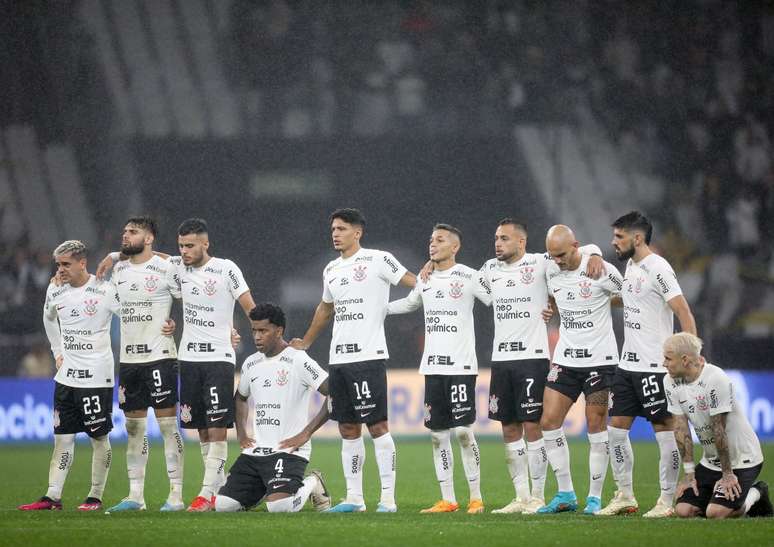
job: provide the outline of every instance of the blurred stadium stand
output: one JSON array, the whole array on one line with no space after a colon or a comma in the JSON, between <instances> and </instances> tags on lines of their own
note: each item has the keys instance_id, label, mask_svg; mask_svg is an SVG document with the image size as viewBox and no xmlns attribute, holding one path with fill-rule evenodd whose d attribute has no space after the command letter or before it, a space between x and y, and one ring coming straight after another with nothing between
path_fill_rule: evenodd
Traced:
<instances>
[{"instance_id":1,"label":"blurred stadium stand","mask_svg":"<svg viewBox=\"0 0 774 547\"><path fill-rule=\"evenodd\" d=\"M505 215L524 217L531 227L531 250L542 250L544 229L556 221L572 225L580 238L610 250L610 221L636 207L656 222L655 246L674 264L695 314L711 360L733 368L770 368L774 337L774 149L774 7L769 3L673 0L636 3L605 1L394 1L122 0L1 1L0 38L0 375L35 369L44 340L40 316L53 246L65 238L83 238L94 250L94 262L116 244L125 216L140 211L159 216L163 231L158 248L174 253L176 224L195 214L210 220L214 252L240 263L257 299L277 300L290 309L291 335L300 335L318 299L320 269L331 256L325 218L335 206L361 206L370 220L365 244L393 250L407 266L416 270L424 260L426 237L434 221L458 223L466 234L461 261L477 267L489 256L495 221ZM393 366L412 367L417 363L421 317L388 322ZM492 325L486 310L477 310L479 355L485 363ZM313 354L325 363L325 340L320 341Z\"/></svg>"}]
</instances>

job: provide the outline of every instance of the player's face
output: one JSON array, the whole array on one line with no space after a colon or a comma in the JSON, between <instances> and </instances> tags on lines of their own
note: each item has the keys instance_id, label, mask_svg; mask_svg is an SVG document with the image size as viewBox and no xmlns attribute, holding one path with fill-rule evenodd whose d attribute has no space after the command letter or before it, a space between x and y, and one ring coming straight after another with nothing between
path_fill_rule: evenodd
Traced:
<instances>
[{"instance_id":1,"label":"player's face","mask_svg":"<svg viewBox=\"0 0 774 547\"><path fill-rule=\"evenodd\" d=\"M455 255L459 248L459 241L454 234L446 230L434 230L431 236L429 244L429 254L430 260L436 263L450 259Z\"/></svg>"},{"instance_id":2,"label":"player's face","mask_svg":"<svg viewBox=\"0 0 774 547\"><path fill-rule=\"evenodd\" d=\"M678 355L674 352L668 349L664 349L664 366L667 370L670 376L675 379L684 377L685 372L685 365L681 356Z\"/></svg>"},{"instance_id":3,"label":"player's face","mask_svg":"<svg viewBox=\"0 0 774 547\"><path fill-rule=\"evenodd\" d=\"M495 255L498 260L507 262L517 256L523 255L526 248L526 237L521 231L516 229L514 225L510 224L498 226L495 235Z\"/></svg>"},{"instance_id":4,"label":"player's face","mask_svg":"<svg viewBox=\"0 0 774 547\"><path fill-rule=\"evenodd\" d=\"M567 270L571 269L571 264L574 263L575 256L577 252L577 243L569 244L571 243L547 243L547 250L552 259L558 266L562 270Z\"/></svg>"},{"instance_id":5,"label":"player's face","mask_svg":"<svg viewBox=\"0 0 774 547\"><path fill-rule=\"evenodd\" d=\"M55 256L55 261L57 268L57 274L64 283L69 283L74 279L80 279L86 272L86 258L74 259L70 253L62 255Z\"/></svg>"},{"instance_id":6,"label":"player's face","mask_svg":"<svg viewBox=\"0 0 774 547\"><path fill-rule=\"evenodd\" d=\"M178 237L178 242L180 254L184 265L196 267L202 263L205 254L209 245L208 239L206 234L186 234Z\"/></svg>"},{"instance_id":7,"label":"player's face","mask_svg":"<svg viewBox=\"0 0 774 547\"><path fill-rule=\"evenodd\" d=\"M251 321L251 327L255 344L258 351L265 354L272 353L274 349L282 338L284 329L272 323L267 319L256 321Z\"/></svg>"},{"instance_id":8,"label":"player's face","mask_svg":"<svg viewBox=\"0 0 774 547\"><path fill-rule=\"evenodd\" d=\"M636 234L619 228L614 228L613 233L613 239L611 243L614 249L618 259L625 261L633 257L635 253Z\"/></svg>"},{"instance_id":9,"label":"player's face","mask_svg":"<svg viewBox=\"0 0 774 547\"><path fill-rule=\"evenodd\" d=\"M125 226L122 236L121 251L124 255L133 256L142 253L147 245L153 244L153 235L146 230L130 223Z\"/></svg>"},{"instance_id":10,"label":"player's face","mask_svg":"<svg viewBox=\"0 0 774 547\"><path fill-rule=\"evenodd\" d=\"M339 218L335 218L331 224L331 232L334 249L340 252L346 252L358 243L362 233L362 228L357 225L350 224Z\"/></svg>"}]
</instances>

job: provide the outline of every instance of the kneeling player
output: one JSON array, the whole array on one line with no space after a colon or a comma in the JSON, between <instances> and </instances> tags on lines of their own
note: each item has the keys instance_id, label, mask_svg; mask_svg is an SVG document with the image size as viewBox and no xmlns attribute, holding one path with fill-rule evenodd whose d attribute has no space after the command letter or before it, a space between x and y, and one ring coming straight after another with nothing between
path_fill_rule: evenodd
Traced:
<instances>
[{"instance_id":1,"label":"kneeling player","mask_svg":"<svg viewBox=\"0 0 774 547\"><path fill-rule=\"evenodd\" d=\"M768 485L762 481L755 482L763 465L763 456L759 441L743 412L734 399L732 382L722 369L705 361L701 355L702 341L692 334L683 332L669 337L664 344L664 364L670 377L664 381L668 407L675 419L675 436L683 462L685 476L677 488L677 503L675 511L679 517L704 516L715 519L732 518L744 516L772 516L772 506L768 493ZM703 453L699 465L695 466L693 456L693 442L689 427L690 420L703 448Z\"/></svg>"},{"instance_id":2,"label":"kneeling player","mask_svg":"<svg viewBox=\"0 0 774 547\"><path fill-rule=\"evenodd\" d=\"M283 338L286 323L283 311L277 306L270 304L260 304L249 313L254 339L258 351L245 361L235 398L236 404L236 430L243 451L230 469L227 481L216 496L215 509L219 512L232 512L250 508L265 500L269 512L299 512L310 497L316 510L323 511L330 507L330 499L320 473L314 470L304 479L304 473L311 454L311 435L328 420L327 399L311 422L306 423L306 414L313 391L317 390L327 397L327 373L303 351L291 348ZM249 416L248 397L255 401L255 420L254 437L250 436L248 428Z\"/></svg>"}]
</instances>

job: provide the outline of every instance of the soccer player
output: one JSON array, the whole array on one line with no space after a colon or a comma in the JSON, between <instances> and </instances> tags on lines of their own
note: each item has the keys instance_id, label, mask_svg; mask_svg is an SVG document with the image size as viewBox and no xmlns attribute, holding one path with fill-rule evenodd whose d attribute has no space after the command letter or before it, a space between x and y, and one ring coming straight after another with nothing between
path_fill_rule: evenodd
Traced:
<instances>
[{"instance_id":1,"label":"soccer player","mask_svg":"<svg viewBox=\"0 0 774 547\"><path fill-rule=\"evenodd\" d=\"M527 227L510 217L500 221L495 233L495 258L488 260L480 269L491 289L495 331L493 343L489 403L489 418L501 422L506 454L506 460L516 496L509 504L492 513L533 513L544 504L544 489L547 460L540 422L542 416L543 394L549 367L549 355L547 329L541 313L548 306L547 271L552 260L546 254L526 253ZM579 248L585 254L590 254L587 273L593 278L598 278L601 273L602 262L600 249L594 245ZM532 478L532 491L529 482L530 474Z\"/></svg>"},{"instance_id":2,"label":"soccer player","mask_svg":"<svg viewBox=\"0 0 774 547\"><path fill-rule=\"evenodd\" d=\"M655 506L643 516L650 518L668 517L674 515L673 502L679 471L679 455L673 431L673 420L668 411L663 385L666 373L661 352L664 342L673 332L675 314L683 331L696 335L695 321L672 268L665 259L653 253L649 247L652 235L652 226L649 220L639 212L633 211L617 219L613 224L613 246L619 259L627 261L622 293L625 338L618 367L613 381L611 417L608 429L612 469L617 488L615 496L598 515L612 515L636 512L639 508L633 490L634 455L628 433L636 416L641 416L651 422L659 448L659 473L661 492Z\"/></svg>"},{"instance_id":3,"label":"soccer player","mask_svg":"<svg viewBox=\"0 0 774 547\"><path fill-rule=\"evenodd\" d=\"M207 224L203 219L193 218L183 221L178 230L178 244L181 256L171 258L167 273L168 282L180 292L183 305L184 327L178 355L180 362L180 420L183 428L198 430L205 467L202 488L187 510L191 512L213 511L216 492L226 479L223 470L227 455L227 429L232 426L234 418L234 376L235 352L231 344L234 304L238 301L246 315L256 306L240 269L230 260L210 256Z\"/></svg>"},{"instance_id":4,"label":"soccer player","mask_svg":"<svg viewBox=\"0 0 774 547\"><path fill-rule=\"evenodd\" d=\"M482 274L466 266L456 263L456 255L461 246L461 232L450 224L436 224L433 230L429 246L429 255L434 267L433 274L425 281L420 280L407 297L389 303L387 314L409 313L423 306L425 321L425 344L419 373L425 376L425 425L431 432L434 462L442 499L421 513L456 512L459 508L454 490L451 436L452 429L460 445L463 465L470 489L468 513L473 514L485 512L480 489L480 452L471 427L476 418L475 389L478 366L475 350L475 337L472 311L475 297L487 305L491 303L490 289Z\"/></svg>"},{"instance_id":5,"label":"soccer player","mask_svg":"<svg viewBox=\"0 0 774 547\"><path fill-rule=\"evenodd\" d=\"M157 234L157 226L152 218L145 216L129 218L123 230L121 254L127 258L115 266L111 280L119 295L121 324L121 353L119 373L119 405L126 415L127 445L127 465L130 487L129 496L106 512L145 510L144 481L149 449L146 431L148 408L153 408L164 442L165 459L170 488L168 499L161 507L161 511L179 511L185 508L182 497L183 465L183 442L177 425L178 377L177 351L172 336L163 334L162 329L170 329L169 315L176 286L172 287L167 277L168 261L154 253L153 244Z\"/></svg>"},{"instance_id":6,"label":"soccer player","mask_svg":"<svg viewBox=\"0 0 774 547\"><path fill-rule=\"evenodd\" d=\"M62 510L61 494L74 458L76 432L84 432L89 436L92 446L92 464L91 489L78 511L95 511L102 508L102 499L112 456L108 434L112 428L112 397L114 381L114 363L110 340L110 323L113 315L119 312L118 296L111 284L100 282L87 271L87 248L81 241L71 240L62 243L54 251L53 256L57 266L57 274L64 284L59 288L52 283L48 288L43 313L44 325L56 363L53 422L55 442L49 470L49 485L46 494L37 502L19 506L19 510Z\"/></svg>"},{"instance_id":7,"label":"soccer player","mask_svg":"<svg viewBox=\"0 0 774 547\"><path fill-rule=\"evenodd\" d=\"M538 509L537 513L553 513L577 510L577 501L571 477L569 450L562 426L567 413L582 391L585 396L587 428L590 445L589 460L590 482L584 514L592 514L601 509L601 496L608 463L608 435L606 429L609 391L618 358L618 350L612 327L610 297L620 294L622 279L615 267L605 262L606 275L596 280L589 277L585 270L589 258L578 252L578 244L571 229L563 225L555 225L547 232L546 247L554 263L550 265L548 285L559 313L560 324L559 339L553 355L553 364L548 375L541 423L548 459L555 473L559 491L547 505Z\"/></svg>"},{"instance_id":8,"label":"soccer player","mask_svg":"<svg viewBox=\"0 0 774 547\"><path fill-rule=\"evenodd\" d=\"M773 516L772 504L769 498L768 485L762 481L755 482L763 465L763 457L759 441L742 410L735 401L732 382L722 369L705 361L701 355L702 341L693 334L682 332L671 336L664 342L664 365L670 375L664 382L669 411L674 416L676 441L683 461L684 477L677 489L676 514L681 517L705 516L714 519L733 518L743 516ZM694 462L692 438L689 427L690 421L702 446L703 454L697 467Z\"/></svg>"},{"instance_id":9,"label":"soccer player","mask_svg":"<svg viewBox=\"0 0 774 547\"><path fill-rule=\"evenodd\" d=\"M330 217L333 246L341 255L326 266L323 275L323 294L310 325L303 338L290 341L294 348L307 350L332 318L334 322L329 355L330 369L331 418L338 422L342 441L341 456L347 491L345 501L331 508L332 512L361 512L367 510L363 497L362 473L366 447L361 436L362 424L365 423L373 440L381 483L381 498L376 512L396 512L395 499L396 454L394 442L388 428L386 362L388 355L383 325L391 285L401 284L413 288L417 277L401 265L392 254L378 250L362 248L360 242L365 230L365 217L356 209L345 208L334 211Z\"/></svg>"},{"instance_id":10,"label":"soccer player","mask_svg":"<svg viewBox=\"0 0 774 547\"><path fill-rule=\"evenodd\" d=\"M251 508L264 499L269 512L291 513L300 511L310 497L316 510L323 511L330 508L330 499L320 473L314 470L304 479L304 473L311 455L311 435L328 420L327 398L312 421L307 424L307 412L314 390L328 396L327 373L303 351L290 347L283 337L286 325L285 313L277 305L258 304L249 314L255 343L258 351L245 360L236 395L236 428L242 452L229 471L227 482L220 490L216 498L215 507L217 512L231 512ZM249 397L253 400L255 407L254 437L250 437Z\"/></svg>"}]
</instances>

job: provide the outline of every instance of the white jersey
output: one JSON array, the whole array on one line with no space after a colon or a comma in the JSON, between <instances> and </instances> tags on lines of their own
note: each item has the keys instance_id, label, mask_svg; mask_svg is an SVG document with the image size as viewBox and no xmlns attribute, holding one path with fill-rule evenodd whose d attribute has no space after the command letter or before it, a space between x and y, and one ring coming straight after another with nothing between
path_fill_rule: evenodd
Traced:
<instances>
[{"instance_id":1,"label":"white jersey","mask_svg":"<svg viewBox=\"0 0 774 547\"><path fill-rule=\"evenodd\" d=\"M716 471L722 471L713 435L711 417L720 414L727 414L725 429L728 441L732 469L751 468L763 462L763 457L759 441L742 409L735 401L732 382L722 369L709 363L705 363L703 370L695 382L687 383L667 376L664 382L669 412L675 415L685 415L693 426L697 436L701 443L703 452L701 462L703 466Z\"/></svg>"},{"instance_id":2,"label":"white jersey","mask_svg":"<svg viewBox=\"0 0 774 547\"><path fill-rule=\"evenodd\" d=\"M55 381L66 386L77 387L112 387L114 383L114 359L111 347L110 330L112 315L119 312L119 300L117 292L111 283L98 281L95 276L90 275L89 280L83 286L75 288L68 284L58 287L52 284L48 287L44 309L44 324L54 357L63 356L63 363L55 375Z\"/></svg>"},{"instance_id":3,"label":"white jersey","mask_svg":"<svg viewBox=\"0 0 774 547\"><path fill-rule=\"evenodd\" d=\"M173 257L168 260L173 267L168 267L167 276L170 283L180 291L183 303L184 327L179 350L180 361L199 362L227 362L235 364L235 353L231 344L234 305L237 299L249 289L239 268L230 260L212 257L202 266L197 268L184 266L180 257Z\"/></svg>"},{"instance_id":4,"label":"white jersey","mask_svg":"<svg viewBox=\"0 0 774 547\"><path fill-rule=\"evenodd\" d=\"M177 355L174 339L161 333L162 326L169 317L173 298L173 290L177 293L177 287L172 287L167 277L167 269L171 266L168 261L154 255L147 262L135 264L128 260L121 261L114 268L111 281L117 290L120 299L121 337L120 363L148 363L165 359L174 359Z\"/></svg>"},{"instance_id":5,"label":"white jersey","mask_svg":"<svg viewBox=\"0 0 774 547\"><path fill-rule=\"evenodd\" d=\"M385 310L389 300L390 285L397 285L407 270L389 252L362 248L348 258L340 257L332 261L326 266L323 276L323 301L334 305L334 323L329 355L329 364L340 364L382 359L388 359L388 354L384 330Z\"/></svg>"},{"instance_id":6,"label":"white jersey","mask_svg":"<svg viewBox=\"0 0 774 547\"><path fill-rule=\"evenodd\" d=\"M562 271L554 262L549 266L548 277L549 289L557 304L560 322L559 340L553 354L553 363L565 366L583 368L608 365L616 365L618 360L618 350L612 326L610 303L611 296L621 294L622 279L617 269L605 261L606 275L596 280L589 277L585 272L589 256L583 256L579 267L572 271Z\"/></svg>"},{"instance_id":7,"label":"white jersey","mask_svg":"<svg viewBox=\"0 0 774 547\"><path fill-rule=\"evenodd\" d=\"M424 350L419 372L424 375L474 375L478 373L473 315L474 297L487 305L491 305L491 296L489 287L483 274L464 265L457 264L446 270L433 272L426 282L418 280L416 286L406 298L391 302L388 307L387 314L398 314L413 311L423 305L425 321L424 327L425 333Z\"/></svg>"},{"instance_id":8,"label":"white jersey","mask_svg":"<svg viewBox=\"0 0 774 547\"><path fill-rule=\"evenodd\" d=\"M288 452L278 448L280 441L298 434L305 428L308 422L308 411L312 395L328 377L328 373L303 351L288 347L277 355L270 357L258 352L247 358L243 365L237 391L244 397L251 397L255 407L254 447L243 449L243 454L254 456L264 456L279 452ZM309 461L311 454L311 442L309 441L293 453Z\"/></svg>"},{"instance_id":9,"label":"white jersey","mask_svg":"<svg viewBox=\"0 0 774 547\"><path fill-rule=\"evenodd\" d=\"M675 274L668 262L663 258L655 254L650 254L638 263L630 259L627 264L622 293L624 308L624 327L625 337L619 365L622 369L632 371L649 371L666 373L663 363L663 342L674 333L674 314L667 303L673 298L682 294Z\"/></svg>"}]
</instances>

